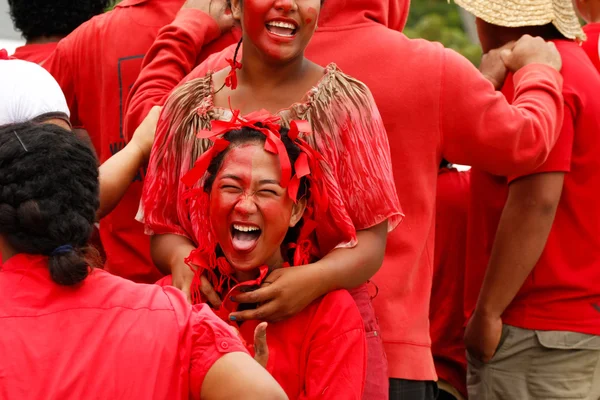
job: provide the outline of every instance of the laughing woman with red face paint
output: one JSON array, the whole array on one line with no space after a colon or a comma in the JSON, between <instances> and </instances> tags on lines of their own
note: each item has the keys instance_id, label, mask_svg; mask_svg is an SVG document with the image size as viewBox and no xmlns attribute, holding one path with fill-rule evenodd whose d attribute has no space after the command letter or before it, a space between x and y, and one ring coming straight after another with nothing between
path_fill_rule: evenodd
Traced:
<instances>
[{"instance_id":1,"label":"laughing woman with red face paint","mask_svg":"<svg viewBox=\"0 0 600 400\"><path fill-rule=\"evenodd\" d=\"M224 301L215 313L237 328L252 352L254 333L260 321L232 321L228 315L242 306L235 299L263 284L268 273L296 268L315 260L318 253L315 224L327 211L326 181L321 179L320 155L298 137L298 126L294 122L290 131L279 126L277 117L261 114L251 120L239 119L223 125L221 130L210 132L204 130L203 135L212 137L214 144L182 179L186 185L197 186L186 194L195 221L202 222L205 228L198 238L199 246L187 260L198 267L192 287L192 299L200 295L198 280L203 274ZM269 324L267 329L268 361L264 365L286 392L290 399L361 399L364 384L366 365L366 341L363 321L355 302L346 290L336 290L310 303L306 308L289 319ZM161 283L169 283L169 276Z\"/></svg>"},{"instance_id":2,"label":"laughing woman with red face paint","mask_svg":"<svg viewBox=\"0 0 600 400\"><path fill-rule=\"evenodd\" d=\"M321 5L319 0L234 0L231 7L234 17L242 23L244 47L240 65L234 57L230 67L189 82L174 91L166 103L158 129L144 189L142 203L147 230L153 234L152 252L155 263L166 272L173 272L173 284L188 293L194 272L184 261L199 244L199 238L208 227L191 212L186 185L180 180L190 169L198 157L210 148L210 141L195 137L199 129L210 129L212 124L231 120L234 109L243 116L263 108L279 117L285 127L293 120L307 120L314 133L305 139L321 154L326 163L323 179L326 183L329 209L320 219L316 231L321 259L301 267L274 270L267 279L269 284L255 291L236 296L236 302L262 304L258 308L232 313L229 318L238 321L254 319L278 321L295 315L324 294L340 288L350 289L362 315L367 332L369 356L365 393L371 398L387 397L387 374L385 358L366 283L380 267L383 259L387 232L400 222L402 215L393 181L387 136L370 92L363 84L345 75L333 63L324 69L304 58L304 51L316 27ZM222 303L204 277L201 288L206 299L216 308Z\"/></svg>"}]
</instances>

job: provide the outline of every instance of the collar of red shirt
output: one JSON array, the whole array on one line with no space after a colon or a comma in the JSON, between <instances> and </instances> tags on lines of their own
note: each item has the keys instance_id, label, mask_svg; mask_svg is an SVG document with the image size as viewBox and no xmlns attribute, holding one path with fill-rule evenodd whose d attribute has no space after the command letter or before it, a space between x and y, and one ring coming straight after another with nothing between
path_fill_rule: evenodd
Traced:
<instances>
[{"instance_id":1,"label":"collar of red shirt","mask_svg":"<svg viewBox=\"0 0 600 400\"><path fill-rule=\"evenodd\" d=\"M4 272L9 271L13 271L29 269L37 267L47 268L47 256L41 255L36 255L21 253L19 253L10 258L4 263L1 266L0 271Z\"/></svg>"}]
</instances>

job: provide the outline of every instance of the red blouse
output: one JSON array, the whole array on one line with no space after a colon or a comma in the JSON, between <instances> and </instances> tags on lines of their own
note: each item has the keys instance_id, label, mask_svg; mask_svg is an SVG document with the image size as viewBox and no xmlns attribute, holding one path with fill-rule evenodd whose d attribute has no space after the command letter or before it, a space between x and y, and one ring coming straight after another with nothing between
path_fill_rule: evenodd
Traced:
<instances>
[{"instance_id":1,"label":"red blouse","mask_svg":"<svg viewBox=\"0 0 600 400\"><path fill-rule=\"evenodd\" d=\"M0 271L0 332L0 399L40 399L45 398L68 399L99 398L126 399L199 399L204 378L207 372L220 357L231 352L246 352L246 349L232 329L214 315L207 305L191 307L180 292L173 288L154 285L140 285L95 269L83 283L75 287L59 286L50 279L46 257L20 254L8 260Z\"/></svg>"},{"instance_id":2,"label":"red blouse","mask_svg":"<svg viewBox=\"0 0 600 400\"><path fill-rule=\"evenodd\" d=\"M392 173L388 139L377 108L369 91L363 84L347 76L333 64L328 66L322 79L301 101L277 113L285 127L293 120L308 120L314 133L304 138L324 157L327 165L324 182L329 200L329 209L320 216L317 234L322 255L337 247L350 247L356 244L356 230L366 229L389 219L389 231L401 221L402 215ZM147 231L158 234L173 233L189 237L198 245L201 238L206 235L206 222L193 212L194 202L186 197L188 189L180 180L190 168L195 137L189 135L190 122L199 129L210 129L211 120L230 120L232 111L213 106L213 94L212 73L205 77L191 81L174 92L164 108L162 118L159 124L142 195L142 203ZM184 140L182 132L188 135Z\"/></svg>"}]
</instances>

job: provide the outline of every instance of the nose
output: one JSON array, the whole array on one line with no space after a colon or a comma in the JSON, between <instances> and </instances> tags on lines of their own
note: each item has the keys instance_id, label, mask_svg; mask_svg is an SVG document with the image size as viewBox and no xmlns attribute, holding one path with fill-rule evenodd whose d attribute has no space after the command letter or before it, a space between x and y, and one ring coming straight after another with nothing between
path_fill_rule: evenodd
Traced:
<instances>
[{"instance_id":1,"label":"nose","mask_svg":"<svg viewBox=\"0 0 600 400\"><path fill-rule=\"evenodd\" d=\"M298 6L296 0L276 0L274 5L277 10L280 10L285 12L296 11L298 10Z\"/></svg>"},{"instance_id":2,"label":"nose","mask_svg":"<svg viewBox=\"0 0 600 400\"><path fill-rule=\"evenodd\" d=\"M253 214L257 211L257 207L255 203L252 195L246 194L240 197L239 201L235 204L234 211L240 214L245 216Z\"/></svg>"}]
</instances>

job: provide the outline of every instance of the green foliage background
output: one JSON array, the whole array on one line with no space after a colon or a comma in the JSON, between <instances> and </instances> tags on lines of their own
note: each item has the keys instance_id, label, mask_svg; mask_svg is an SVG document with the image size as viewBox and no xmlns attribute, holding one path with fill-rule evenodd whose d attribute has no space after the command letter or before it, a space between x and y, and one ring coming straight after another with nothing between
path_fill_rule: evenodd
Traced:
<instances>
[{"instance_id":1,"label":"green foliage background","mask_svg":"<svg viewBox=\"0 0 600 400\"><path fill-rule=\"evenodd\" d=\"M415 38L421 38L442 43L445 47L453 49L462 54L474 64L479 65L482 53L479 45L471 42L464 29L457 5L444 0L412 0L410 12L407 24L404 32L408 37Z\"/></svg>"}]
</instances>

